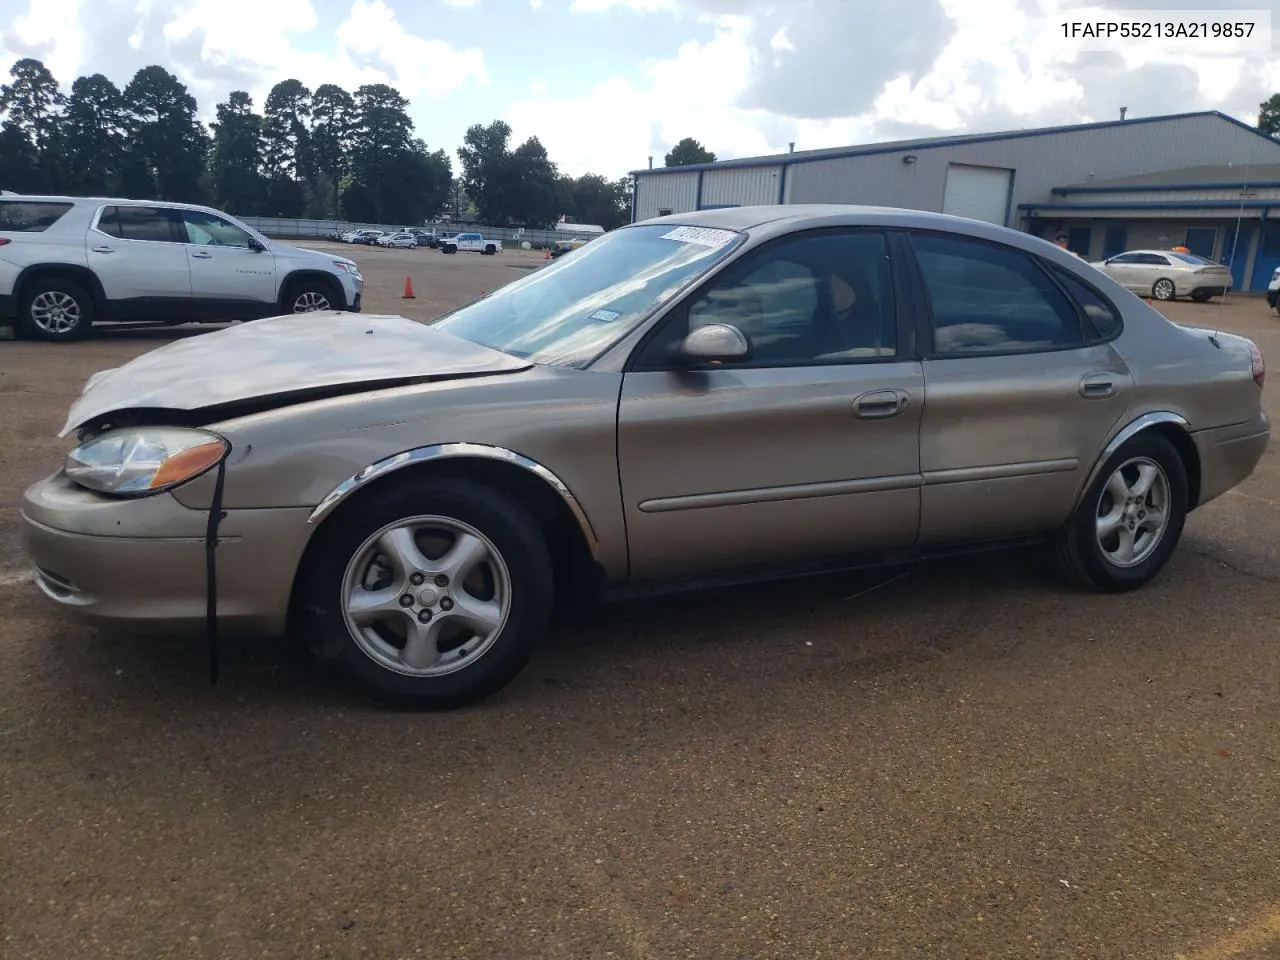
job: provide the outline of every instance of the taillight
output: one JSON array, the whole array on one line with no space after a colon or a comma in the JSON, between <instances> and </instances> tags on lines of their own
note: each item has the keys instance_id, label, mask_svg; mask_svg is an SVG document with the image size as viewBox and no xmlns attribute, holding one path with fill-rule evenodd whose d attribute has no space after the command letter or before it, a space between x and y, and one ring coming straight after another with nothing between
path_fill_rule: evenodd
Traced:
<instances>
[{"instance_id":1,"label":"taillight","mask_svg":"<svg viewBox=\"0 0 1280 960\"><path fill-rule=\"evenodd\" d=\"M1254 343L1250 341L1250 347L1252 367L1252 378L1259 387L1263 386L1265 379L1266 371L1264 358L1258 346Z\"/></svg>"},{"instance_id":2,"label":"taillight","mask_svg":"<svg viewBox=\"0 0 1280 960\"><path fill-rule=\"evenodd\" d=\"M11 241L11 238L6 238L0 237L0 246L8 245Z\"/></svg>"}]
</instances>

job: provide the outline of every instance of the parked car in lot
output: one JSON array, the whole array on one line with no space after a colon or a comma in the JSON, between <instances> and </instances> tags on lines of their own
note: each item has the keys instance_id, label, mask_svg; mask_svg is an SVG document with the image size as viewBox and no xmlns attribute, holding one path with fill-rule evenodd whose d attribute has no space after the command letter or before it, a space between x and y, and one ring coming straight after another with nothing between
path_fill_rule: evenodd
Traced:
<instances>
[{"instance_id":1,"label":"parked car in lot","mask_svg":"<svg viewBox=\"0 0 1280 960\"><path fill-rule=\"evenodd\" d=\"M176 323L260 318L284 313L323 310L360 310L364 279L354 261L273 241L224 213L203 206L117 199L24 196L0 198L0 316L15 317L21 334L43 340L74 340L87 336L94 322L143 320Z\"/></svg>"},{"instance_id":2,"label":"parked car in lot","mask_svg":"<svg viewBox=\"0 0 1280 960\"><path fill-rule=\"evenodd\" d=\"M391 248L416 248L418 245L417 239L412 233L406 232L391 233L384 234L377 239L376 243L380 246Z\"/></svg>"},{"instance_id":3,"label":"parked car in lot","mask_svg":"<svg viewBox=\"0 0 1280 960\"><path fill-rule=\"evenodd\" d=\"M397 317L286 316L175 342L91 378L61 429L79 440L61 470L25 491L22 532L40 590L71 612L107 621L200 629L210 613L222 627L266 632L297 623L315 650L382 694L434 707L467 704L500 688L522 668L547 628L553 605L684 580L743 578L1032 541L1050 542L1069 576L1099 591L1129 591L1155 578L1176 548L1187 514L1249 477L1269 441L1262 354L1246 337L1175 325L1114 281L1044 240L978 221L898 209L793 205L706 211L633 223L426 325Z\"/></svg>"},{"instance_id":4,"label":"parked car in lot","mask_svg":"<svg viewBox=\"0 0 1280 960\"><path fill-rule=\"evenodd\" d=\"M1232 278L1227 267L1194 254L1175 251L1137 250L1125 252L1092 265L1134 293L1163 301L1171 300L1177 297L1188 297L1198 302L1205 302L1213 297L1225 295L1231 288Z\"/></svg>"},{"instance_id":5,"label":"parked car in lot","mask_svg":"<svg viewBox=\"0 0 1280 960\"><path fill-rule=\"evenodd\" d=\"M407 232L413 235L416 241L417 246L434 248L436 245L436 240L434 234L422 228L409 228Z\"/></svg>"},{"instance_id":6,"label":"parked car in lot","mask_svg":"<svg viewBox=\"0 0 1280 960\"><path fill-rule=\"evenodd\" d=\"M368 229L357 231L353 237L351 242L355 244L364 245L372 245L376 244L379 238L383 236L384 232L380 230Z\"/></svg>"},{"instance_id":7,"label":"parked car in lot","mask_svg":"<svg viewBox=\"0 0 1280 960\"><path fill-rule=\"evenodd\" d=\"M498 240L486 239L481 233L461 232L452 237L440 240L440 249L447 254L455 254L459 252L478 252L484 255L494 255L502 251L502 242Z\"/></svg>"}]
</instances>

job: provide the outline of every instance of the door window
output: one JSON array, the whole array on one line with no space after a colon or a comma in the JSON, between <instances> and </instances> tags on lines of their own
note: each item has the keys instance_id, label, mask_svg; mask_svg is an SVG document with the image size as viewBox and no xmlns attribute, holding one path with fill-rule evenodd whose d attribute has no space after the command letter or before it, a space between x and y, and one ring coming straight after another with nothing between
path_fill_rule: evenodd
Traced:
<instances>
[{"instance_id":1,"label":"door window","mask_svg":"<svg viewBox=\"0 0 1280 960\"><path fill-rule=\"evenodd\" d=\"M747 367L834 363L897 355L896 314L888 246L884 235L876 233L822 233L784 241L746 258L714 281L658 339L672 346L694 329L710 323L729 323L739 328L751 340L753 356Z\"/></svg>"},{"instance_id":2,"label":"door window","mask_svg":"<svg viewBox=\"0 0 1280 960\"><path fill-rule=\"evenodd\" d=\"M1016 352L1053 349L1082 343L1080 317L1073 303L1031 257L1012 248L960 237L918 233L910 238L920 266L930 302L935 353L942 356L997 352Z\"/></svg>"},{"instance_id":3,"label":"door window","mask_svg":"<svg viewBox=\"0 0 1280 960\"><path fill-rule=\"evenodd\" d=\"M178 212L181 224L185 230L187 243L199 246L220 246L248 248L251 237L245 230L217 216L199 211L183 210Z\"/></svg>"},{"instance_id":4,"label":"door window","mask_svg":"<svg viewBox=\"0 0 1280 960\"><path fill-rule=\"evenodd\" d=\"M141 206L122 206L104 207L99 220L98 229L102 232L121 239L136 241L171 243L180 242L170 209Z\"/></svg>"},{"instance_id":5,"label":"door window","mask_svg":"<svg viewBox=\"0 0 1280 960\"><path fill-rule=\"evenodd\" d=\"M1107 262L1108 265L1131 265L1140 263L1140 255L1135 253L1123 253L1111 258Z\"/></svg>"},{"instance_id":6,"label":"door window","mask_svg":"<svg viewBox=\"0 0 1280 960\"><path fill-rule=\"evenodd\" d=\"M1112 338L1120 332L1121 324L1118 312L1101 294L1071 273L1056 267L1051 267L1053 272L1079 306L1090 329L1091 339L1104 341Z\"/></svg>"},{"instance_id":7,"label":"door window","mask_svg":"<svg viewBox=\"0 0 1280 960\"><path fill-rule=\"evenodd\" d=\"M1162 255L1147 253L1137 255L1139 258L1137 262L1143 265L1161 266L1166 267L1170 265L1170 261Z\"/></svg>"}]
</instances>

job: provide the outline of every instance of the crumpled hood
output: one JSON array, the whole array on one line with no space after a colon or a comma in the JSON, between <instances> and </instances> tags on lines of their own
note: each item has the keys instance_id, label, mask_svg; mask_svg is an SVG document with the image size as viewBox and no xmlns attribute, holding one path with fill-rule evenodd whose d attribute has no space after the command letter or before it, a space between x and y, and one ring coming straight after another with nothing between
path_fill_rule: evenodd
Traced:
<instances>
[{"instance_id":1,"label":"crumpled hood","mask_svg":"<svg viewBox=\"0 0 1280 960\"><path fill-rule=\"evenodd\" d=\"M371 389L390 382L514 372L531 368L531 363L399 316L326 311L281 316L238 325L176 341L145 354L120 367L93 374L70 411L60 437L104 414L131 409L158 409L192 411L236 402L307 393L335 387L368 385Z\"/></svg>"}]
</instances>

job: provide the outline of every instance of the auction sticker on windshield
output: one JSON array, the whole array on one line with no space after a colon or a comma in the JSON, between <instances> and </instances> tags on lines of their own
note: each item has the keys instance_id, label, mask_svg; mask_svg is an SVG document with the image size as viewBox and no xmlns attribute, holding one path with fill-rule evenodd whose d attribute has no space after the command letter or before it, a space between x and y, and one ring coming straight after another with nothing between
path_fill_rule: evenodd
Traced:
<instances>
[{"instance_id":1,"label":"auction sticker on windshield","mask_svg":"<svg viewBox=\"0 0 1280 960\"><path fill-rule=\"evenodd\" d=\"M712 228L690 227L686 226L677 228L662 235L662 239L668 239L710 247L718 247L726 245L736 238L737 234L731 231Z\"/></svg>"},{"instance_id":2,"label":"auction sticker on windshield","mask_svg":"<svg viewBox=\"0 0 1280 960\"><path fill-rule=\"evenodd\" d=\"M593 321L606 322L606 323L615 321L622 315L620 312L606 309L601 309L591 314L588 319Z\"/></svg>"}]
</instances>

